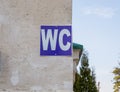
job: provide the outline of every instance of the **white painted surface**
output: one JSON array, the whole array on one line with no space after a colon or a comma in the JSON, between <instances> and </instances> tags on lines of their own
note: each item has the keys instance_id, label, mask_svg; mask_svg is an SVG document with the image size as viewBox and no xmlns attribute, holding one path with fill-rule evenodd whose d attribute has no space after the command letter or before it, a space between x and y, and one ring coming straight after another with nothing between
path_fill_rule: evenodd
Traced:
<instances>
[{"instance_id":1,"label":"white painted surface","mask_svg":"<svg viewBox=\"0 0 120 92\"><path fill-rule=\"evenodd\" d=\"M59 39L59 43L60 47L63 51L67 51L69 48L70 50L71 44L72 43L68 42L67 43L65 46L63 42L63 37L66 33L67 38L68 37L71 35L69 31L70 30L64 29L60 32Z\"/></svg>"}]
</instances>

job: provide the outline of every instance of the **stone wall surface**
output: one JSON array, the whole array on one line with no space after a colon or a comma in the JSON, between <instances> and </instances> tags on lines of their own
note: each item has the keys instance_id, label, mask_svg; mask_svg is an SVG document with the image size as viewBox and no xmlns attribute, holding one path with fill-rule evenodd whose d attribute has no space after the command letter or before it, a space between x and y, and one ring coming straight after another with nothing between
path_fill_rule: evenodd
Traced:
<instances>
[{"instance_id":1,"label":"stone wall surface","mask_svg":"<svg viewBox=\"0 0 120 92\"><path fill-rule=\"evenodd\" d=\"M71 25L71 15L72 17L71 10L72 6L70 5L72 4L71 0L0 0L0 92L35 92L33 91L40 92L72 92L73 78L73 61L72 56L40 56L40 26L43 25ZM13 91L10 90L15 90Z\"/></svg>"}]
</instances>

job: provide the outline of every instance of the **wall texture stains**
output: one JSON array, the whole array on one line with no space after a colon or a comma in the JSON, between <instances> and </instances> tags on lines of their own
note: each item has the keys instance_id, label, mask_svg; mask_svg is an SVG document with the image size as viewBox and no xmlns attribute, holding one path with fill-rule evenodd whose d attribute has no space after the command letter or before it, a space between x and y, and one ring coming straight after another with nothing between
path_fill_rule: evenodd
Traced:
<instances>
[{"instance_id":1,"label":"wall texture stains","mask_svg":"<svg viewBox=\"0 0 120 92\"><path fill-rule=\"evenodd\" d=\"M19 75L17 70L13 71L12 70L12 74L10 79L13 86L16 86L19 82Z\"/></svg>"},{"instance_id":2,"label":"wall texture stains","mask_svg":"<svg viewBox=\"0 0 120 92\"><path fill-rule=\"evenodd\" d=\"M71 25L72 13L71 15L72 7L72 1L70 0L0 0L0 92L6 92L10 91L11 92L20 92L18 91L27 92L34 91L34 90L42 92L60 92L64 91L67 92L72 92L73 74L72 76L73 70L73 58L71 57L60 56L54 57L55 56L49 57L42 57L39 52L40 50L40 26L43 25Z\"/></svg>"}]
</instances>

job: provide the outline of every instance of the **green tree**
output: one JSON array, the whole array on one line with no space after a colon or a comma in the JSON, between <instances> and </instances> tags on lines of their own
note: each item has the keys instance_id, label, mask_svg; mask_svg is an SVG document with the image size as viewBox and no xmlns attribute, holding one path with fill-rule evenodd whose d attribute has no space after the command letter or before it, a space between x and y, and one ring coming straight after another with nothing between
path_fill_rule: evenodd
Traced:
<instances>
[{"instance_id":1,"label":"green tree","mask_svg":"<svg viewBox=\"0 0 120 92\"><path fill-rule=\"evenodd\" d=\"M120 64L119 62L119 66L114 68L113 73L115 75L114 78L114 88L113 86L114 92L119 92L120 86Z\"/></svg>"},{"instance_id":2,"label":"green tree","mask_svg":"<svg viewBox=\"0 0 120 92\"><path fill-rule=\"evenodd\" d=\"M74 85L74 92L97 92L96 82L95 73L92 69L92 72L91 69L89 67L88 56L86 52L85 51L82 55L81 60L81 66L79 72L79 74L76 73L76 79Z\"/></svg>"},{"instance_id":3,"label":"green tree","mask_svg":"<svg viewBox=\"0 0 120 92\"><path fill-rule=\"evenodd\" d=\"M96 84L96 75L94 69L92 71L92 91L94 92L98 92L98 90Z\"/></svg>"},{"instance_id":4,"label":"green tree","mask_svg":"<svg viewBox=\"0 0 120 92\"><path fill-rule=\"evenodd\" d=\"M74 92L81 92L80 85L81 81L80 83L80 76L77 72L75 75L75 81L73 87Z\"/></svg>"}]
</instances>

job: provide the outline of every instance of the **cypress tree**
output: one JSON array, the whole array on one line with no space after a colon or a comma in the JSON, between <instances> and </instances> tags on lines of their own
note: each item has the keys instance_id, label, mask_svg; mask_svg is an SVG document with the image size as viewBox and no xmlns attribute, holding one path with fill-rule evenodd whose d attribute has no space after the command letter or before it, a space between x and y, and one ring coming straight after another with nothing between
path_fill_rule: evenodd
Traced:
<instances>
[{"instance_id":1,"label":"cypress tree","mask_svg":"<svg viewBox=\"0 0 120 92\"><path fill-rule=\"evenodd\" d=\"M96 82L95 78L95 74L93 70L92 72L91 69L89 67L88 57L86 53L86 52L82 54L81 61L81 66L79 72L79 74L76 73L76 79L74 85L74 92L97 92Z\"/></svg>"}]
</instances>

